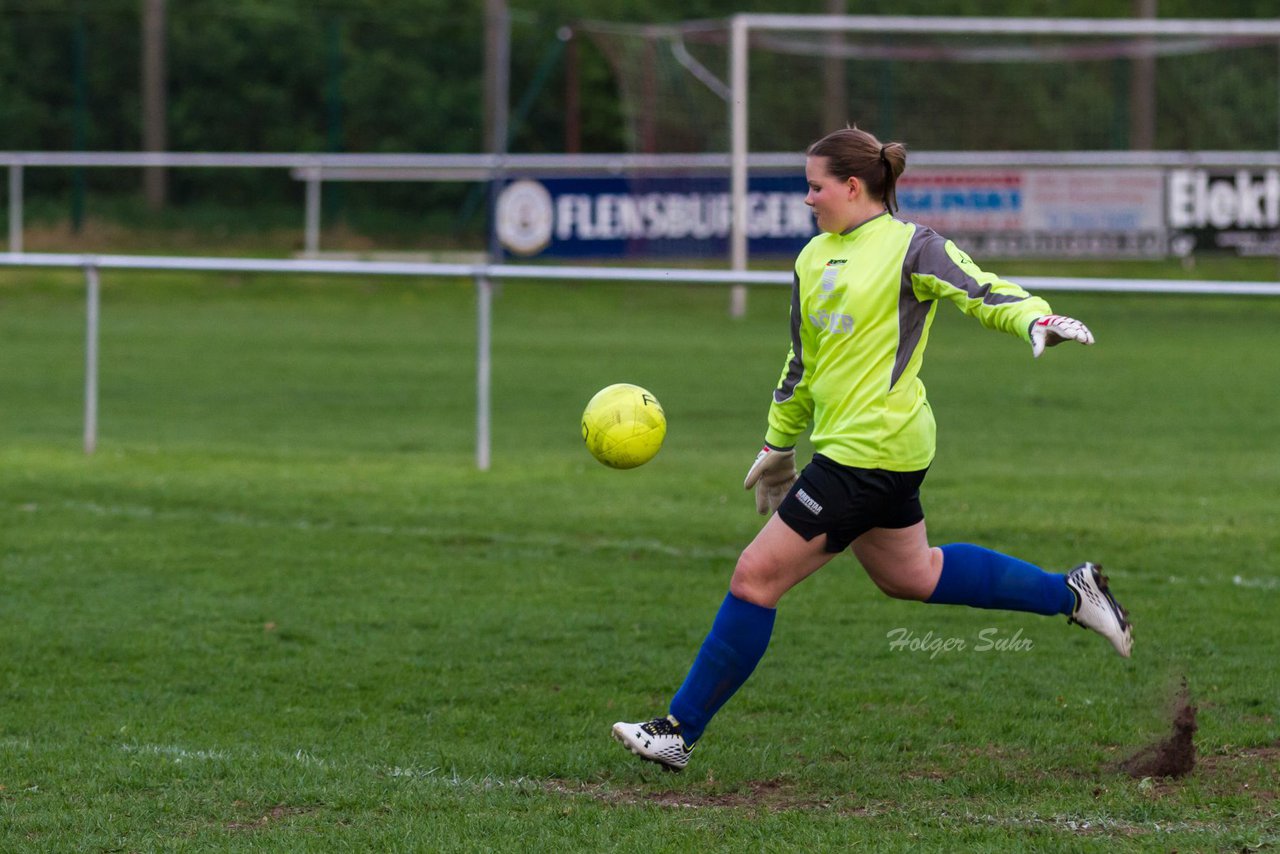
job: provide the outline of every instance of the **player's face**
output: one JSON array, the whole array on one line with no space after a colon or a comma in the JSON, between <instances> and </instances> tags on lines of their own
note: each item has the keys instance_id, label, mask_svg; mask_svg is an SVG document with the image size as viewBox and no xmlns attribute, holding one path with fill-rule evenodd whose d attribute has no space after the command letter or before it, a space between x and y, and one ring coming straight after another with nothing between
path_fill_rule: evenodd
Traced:
<instances>
[{"instance_id":1,"label":"player's face","mask_svg":"<svg viewBox=\"0 0 1280 854\"><path fill-rule=\"evenodd\" d=\"M843 232L853 224L854 217L851 208L852 195L849 181L842 181L828 171L828 158L820 156L807 157L805 171L809 190L804 202L813 210L819 229L824 232L837 233Z\"/></svg>"}]
</instances>

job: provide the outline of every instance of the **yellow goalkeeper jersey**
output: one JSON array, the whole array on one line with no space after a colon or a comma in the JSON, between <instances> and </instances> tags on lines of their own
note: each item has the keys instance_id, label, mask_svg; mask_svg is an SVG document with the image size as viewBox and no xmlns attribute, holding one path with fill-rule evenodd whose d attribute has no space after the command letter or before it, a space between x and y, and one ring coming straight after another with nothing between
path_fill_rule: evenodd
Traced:
<instances>
[{"instance_id":1,"label":"yellow goalkeeper jersey","mask_svg":"<svg viewBox=\"0 0 1280 854\"><path fill-rule=\"evenodd\" d=\"M985 326L1030 341L1029 325L1037 317L1052 313L1046 301L977 267L955 244L924 226L895 219L886 212L842 234L823 233L813 238L797 257L791 307L791 348L770 408L766 441L777 448L791 446L810 425L814 450L843 465L908 472L928 467L936 449L936 427L919 373L938 299L950 300Z\"/></svg>"}]
</instances>

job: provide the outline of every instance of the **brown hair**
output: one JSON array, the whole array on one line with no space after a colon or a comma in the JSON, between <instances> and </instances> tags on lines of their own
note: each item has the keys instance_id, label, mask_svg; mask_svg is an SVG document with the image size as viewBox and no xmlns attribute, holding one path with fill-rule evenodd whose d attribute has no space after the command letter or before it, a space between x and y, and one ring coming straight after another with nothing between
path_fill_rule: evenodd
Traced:
<instances>
[{"instance_id":1,"label":"brown hair","mask_svg":"<svg viewBox=\"0 0 1280 854\"><path fill-rule=\"evenodd\" d=\"M806 152L806 156L827 158L828 172L843 181L853 176L862 181L873 198L881 198L891 212L897 211L896 182L906 166L906 149L904 144L896 142L882 144L872 133L853 127L847 127L828 134L810 145Z\"/></svg>"}]
</instances>

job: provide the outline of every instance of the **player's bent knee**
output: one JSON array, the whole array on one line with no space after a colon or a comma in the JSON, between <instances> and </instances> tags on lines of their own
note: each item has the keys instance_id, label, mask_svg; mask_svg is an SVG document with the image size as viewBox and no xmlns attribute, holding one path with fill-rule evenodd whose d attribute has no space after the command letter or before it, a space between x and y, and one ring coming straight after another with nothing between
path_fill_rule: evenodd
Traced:
<instances>
[{"instance_id":1,"label":"player's bent knee","mask_svg":"<svg viewBox=\"0 0 1280 854\"><path fill-rule=\"evenodd\" d=\"M926 601L932 593L932 588L912 582L895 584L892 589L885 589L886 593L893 598L912 601Z\"/></svg>"},{"instance_id":2,"label":"player's bent knee","mask_svg":"<svg viewBox=\"0 0 1280 854\"><path fill-rule=\"evenodd\" d=\"M762 562L754 558L748 548L739 558L730 582L730 592L739 599L766 607L773 607L776 603L776 597L770 582L768 567Z\"/></svg>"},{"instance_id":3,"label":"player's bent knee","mask_svg":"<svg viewBox=\"0 0 1280 854\"><path fill-rule=\"evenodd\" d=\"M761 585L742 580L735 575L730 585L730 591L735 598L763 607L774 607L775 603L767 588Z\"/></svg>"},{"instance_id":4,"label":"player's bent knee","mask_svg":"<svg viewBox=\"0 0 1280 854\"><path fill-rule=\"evenodd\" d=\"M888 577L873 575L872 580L881 591L891 598L912 601L925 601L932 595L936 580L930 580L916 576L910 576Z\"/></svg>"}]
</instances>

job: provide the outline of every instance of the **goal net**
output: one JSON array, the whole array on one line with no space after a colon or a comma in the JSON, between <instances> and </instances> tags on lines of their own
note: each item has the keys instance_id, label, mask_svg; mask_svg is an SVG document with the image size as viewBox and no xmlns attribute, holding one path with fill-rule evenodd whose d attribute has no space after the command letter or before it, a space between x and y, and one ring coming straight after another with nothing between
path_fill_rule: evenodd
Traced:
<instances>
[{"instance_id":1,"label":"goal net","mask_svg":"<svg viewBox=\"0 0 1280 854\"><path fill-rule=\"evenodd\" d=\"M744 15L747 25L748 151L798 151L823 133L851 122L886 140L901 140L920 151L1274 150L1280 142L1280 29L1275 21L1219 21L845 17ZM732 86L729 21L698 21L656 27L588 22L579 27L611 63L618 85L632 151L647 153L724 152L731 148L728 114Z\"/></svg>"}]
</instances>

